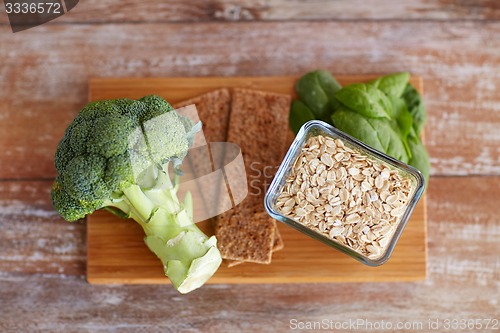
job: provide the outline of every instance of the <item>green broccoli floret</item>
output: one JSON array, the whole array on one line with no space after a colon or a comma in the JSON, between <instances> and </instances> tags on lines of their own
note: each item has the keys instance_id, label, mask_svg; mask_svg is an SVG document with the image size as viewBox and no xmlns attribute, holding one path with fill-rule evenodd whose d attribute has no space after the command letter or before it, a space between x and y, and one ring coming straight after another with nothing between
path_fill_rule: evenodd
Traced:
<instances>
[{"instance_id":1,"label":"green broccoli floret","mask_svg":"<svg viewBox=\"0 0 500 333\"><path fill-rule=\"evenodd\" d=\"M122 217L132 218L142 226L145 232L145 242L162 262L165 273L180 292L186 293L201 286L212 276L221 263L221 256L216 246L215 235L209 238L200 231L193 222L192 201L189 194L182 203L177 196L177 186L168 177L169 165L178 167L188 152L194 135L200 124L194 124L187 118L176 113L168 102L159 96L151 95L138 100L122 99L91 102L83 108L68 127L57 148L55 156L55 164L58 174L51 190L51 197L54 207L63 218L69 221L75 221L82 218L98 209L106 209Z\"/></svg>"}]
</instances>

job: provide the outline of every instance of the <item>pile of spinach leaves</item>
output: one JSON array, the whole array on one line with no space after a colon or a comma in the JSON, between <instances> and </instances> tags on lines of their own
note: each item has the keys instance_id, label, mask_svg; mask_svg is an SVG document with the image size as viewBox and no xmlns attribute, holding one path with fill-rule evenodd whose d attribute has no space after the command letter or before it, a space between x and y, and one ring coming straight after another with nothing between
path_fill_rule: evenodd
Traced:
<instances>
[{"instance_id":1,"label":"pile of spinach leaves","mask_svg":"<svg viewBox=\"0 0 500 333\"><path fill-rule=\"evenodd\" d=\"M398 73L387 75L366 83L357 83L342 87L329 71L317 70L306 74L298 80L295 87L299 99L292 102L289 121L291 129L296 133L305 122L315 119L322 120L368 145L420 170L427 182L429 177L430 165L428 153L420 138L421 133L427 118L426 111L421 96L409 82L409 73Z\"/></svg>"}]
</instances>

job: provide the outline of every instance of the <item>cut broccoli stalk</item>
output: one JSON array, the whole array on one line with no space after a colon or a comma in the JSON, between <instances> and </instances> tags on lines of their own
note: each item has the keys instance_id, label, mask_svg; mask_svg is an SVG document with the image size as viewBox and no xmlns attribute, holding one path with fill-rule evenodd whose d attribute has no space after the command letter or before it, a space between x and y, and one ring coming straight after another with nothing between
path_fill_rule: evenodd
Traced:
<instances>
[{"instance_id":1,"label":"cut broccoli stalk","mask_svg":"<svg viewBox=\"0 0 500 333\"><path fill-rule=\"evenodd\" d=\"M156 183L152 188L144 190L138 185L131 185L123 189L123 195L118 199L106 201L103 206L116 208L120 211L118 215L134 219L142 228L145 234L144 241L148 247L162 261L164 271L176 289L182 293L187 293L201 286L216 272L222 261L215 236L207 237L193 222L193 209L191 195L188 191L183 204L176 195L178 187L171 183L166 166L158 175Z\"/></svg>"},{"instance_id":2,"label":"cut broccoli stalk","mask_svg":"<svg viewBox=\"0 0 500 333\"><path fill-rule=\"evenodd\" d=\"M118 199L106 201L103 205L117 209L126 217L131 218L140 224L145 233L145 242L148 247L162 262L165 273L169 278L176 289L182 293L186 293L200 287L212 276L221 264L221 257L216 245L216 236L208 237L193 223L193 211L191 194L187 193L183 203L179 201L177 195L178 187L170 182L166 166L158 175L154 187L144 190L138 185L131 185L123 189L123 195Z\"/></svg>"},{"instance_id":3,"label":"cut broccoli stalk","mask_svg":"<svg viewBox=\"0 0 500 333\"><path fill-rule=\"evenodd\" d=\"M132 218L140 224L145 233L145 243L162 262L165 273L181 293L187 293L203 285L214 273L222 261L220 253L216 246L216 238L204 235L193 222L192 198L188 193L181 203L177 196L178 186L177 175L173 183L168 175L168 165L178 168L193 142L194 135L201 127L201 123L193 124L189 119L177 114L167 102L159 96L151 95L137 100L121 99L92 102L83 108L67 129L56 151L55 164L58 173L51 190L52 203L59 214L68 221L75 221L82 218L98 209L106 209L123 218Z\"/></svg>"}]
</instances>

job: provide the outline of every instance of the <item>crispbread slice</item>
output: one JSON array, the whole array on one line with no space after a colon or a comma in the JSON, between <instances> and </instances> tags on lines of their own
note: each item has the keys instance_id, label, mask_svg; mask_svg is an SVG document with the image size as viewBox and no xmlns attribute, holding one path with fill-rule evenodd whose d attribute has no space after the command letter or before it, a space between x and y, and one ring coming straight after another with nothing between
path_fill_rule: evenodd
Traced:
<instances>
[{"instance_id":1,"label":"crispbread slice","mask_svg":"<svg viewBox=\"0 0 500 333\"><path fill-rule=\"evenodd\" d=\"M203 125L203 132L207 143L208 142L225 142L227 138L227 133L229 121L231 101L231 95L229 89L223 88L195 97L191 99L174 104L175 109L183 107L188 105L195 104L197 108L199 117Z\"/></svg>"},{"instance_id":2,"label":"crispbread slice","mask_svg":"<svg viewBox=\"0 0 500 333\"><path fill-rule=\"evenodd\" d=\"M288 113L291 99L289 95L234 88L233 93L227 141L237 143L242 150L247 173L254 172L252 179L259 179L271 181L277 168L280 164L286 150L287 140L289 132L288 127ZM256 196L263 198L265 191L261 191ZM266 172L262 169L267 167Z\"/></svg>"},{"instance_id":3,"label":"crispbread slice","mask_svg":"<svg viewBox=\"0 0 500 333\"><path fill-rule=\"evenodd\" d=\"M237 143L242 150L249 187L249 192L245 200L231 211L223 214L218 219L216 233L219 248L223 257L227 259L263 263L270 263L272 254L276 229L274 220L264 212L263 199L266 190L285 152L288 132L288 112L291 99L289 95L271 93L235 88L233 92L227 141Z\"/></svg>"},{"instance_id":4,"label":"crispbread slice","mask_svg":"<svg viewBox=\"0 0 500 333\"><path fill-rule=\"evenodd\" d=\"M244 261L270 264L276 227L273 221L269 221L267 214L263 212L249 215L240 210L238 212L231 215L227 221L221 221L217 224L216 233L219 248L224 259L235 260L240 260L244 259Z\"/></svg>"},{"instance_id":5,"label":"crispbread slice","mask_svg":"<svg viewBox=\"0 0 500 333\"><path fill-rule=\"evenodd\" d=\"M273 253L283 249L284 247L284 243L277 227L276 226L275 230L273 246L272 251ZM245 263L245 261L239 260L230 260L226 259L225 262L226 262L228 267L233 267L243 263Z\"/></svg>"},{"instance_id":6,"label":"crispbread slice","mask_svg":"<svg viewBox=\"0 0 500 333\"><path fill-rule=\"evenodd\" d=\"M227 193L223 179L206 177L202 177L215 171L214 166L212 162L209 143L212 142L225 142L227 138L227 131L229 120L231 101L231 94L229 89L224 88L209 92L173 105L175 109L179 109L194 104L198 113L198 116L202 123L202 133L196 133L195 142L203 143L203 146L191 150L185 160L187 162L182 170L193 174L194 178L198 179L197 187L196 193L192 193L194 200L200 198L203 205L197 204L195 207L195 216L212 216L219 211L219 207L231 207L231 203ZM204 140L200 140L199 135L204 135ZM204 188L209 188L211 191L205 191ZM197 211L202 212L196 215Z\"/></svg>"},{"instance_id":7,"label":"crispbread slice","mask_svg":"<svg viewBox=\"0 0 500 333\"><path fill-rule=\"evenodd\" d=\"M232 267L245 263L245 261L239 260L231 260L225 259L223 260L227 263L227 267Z\"/></svg>"},{"instance_id":8,"label":"crispbread slice","mask_svg":"<svg viewBox=\"0 0 500 333\"><path fill-rule=\"evenodd\" d=\"M273 253L283 249L284 247L284 243L278 228L276 226L274 241L273 246L273 250L272 248Z\"/></svg>"}]
</instances>

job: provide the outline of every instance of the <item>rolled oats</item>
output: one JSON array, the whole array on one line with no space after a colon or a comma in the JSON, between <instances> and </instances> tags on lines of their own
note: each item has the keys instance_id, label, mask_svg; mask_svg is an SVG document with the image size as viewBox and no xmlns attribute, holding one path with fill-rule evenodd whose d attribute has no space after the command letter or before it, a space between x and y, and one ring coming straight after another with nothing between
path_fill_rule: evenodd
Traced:
<instances>
[{"instance_id":1,"label":"rolled oats","mask_svg":"<svg viewBox=\"0 0 500 333\"><path fill-rule=\"evenodd\" d=\"M346 146L342 140L318 135L308 139L294 165L277 200L276 204L281 213L334 240L349 247L365 256L376 259L385 252L396 228L406 210L412 188L410 179L403 177L399 172Z\"/></svg>"}]
</instances>

